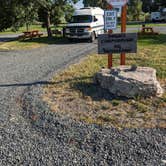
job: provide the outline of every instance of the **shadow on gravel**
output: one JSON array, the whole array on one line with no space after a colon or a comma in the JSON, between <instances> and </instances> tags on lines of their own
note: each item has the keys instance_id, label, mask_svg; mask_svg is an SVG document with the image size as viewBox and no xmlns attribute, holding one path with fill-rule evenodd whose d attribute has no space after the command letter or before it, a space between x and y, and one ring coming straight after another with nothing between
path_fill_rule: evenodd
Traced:
<instances>
[{"instance_id":1,"label":"shadow on gravel","mask_svg":"<svg viewBox=\"0 0 166 166\"><path fill-rule=\"evenodd\" d=\"M76 77L73 79L67 79L63 81L54 82L50 81L39 81L27 83L22 83L8 84L0 84L0 88L13 87L22 87L26 86L24 87L28 86L27 87L31 86L44 85L55 85L63 83L71 82L80 80L89 79L93 77Z\"/></svg>"},{"instance_id":2,"label":"shadow on gravel","mask_svg":"<svg viewBox=\"0 0 166 166\"><path fill-rule=\"evenodd\" d=\"M95 101L100 101L104 99L107 100L115 100L113 99L122 100L128 100L127 98L123 97L118 97L109 93L107 90L103 89L99 86L93 83L88 83L83 80L92 79L92 77L76 77L72 79L67 79L63 81L54 82L50 81L41 81L26 83L7 84L0 84L0 88L15 87L26 87L37 86L54 85L65 83L69 83L71 88L77 90L79 90L82 94L84 96L89 96Z\"/></svg>"},{"instance_id":3,"label":"shadow on gravel","mask_svg":"<svg viewBox=\"0 0 166 166\"><path fill-rule=\"evenodd\" d=\"M39 81L37 82L27 83L23 83L9 84L0 84L0 88L11 87L23 87L26 86L24 87L28 86L27 87L31 86L44 85L49 85L58 84L54 82L44 81Z\"/></svg>"},{"instance_id":4,"label":"shadow on gravel","mask_svg":"<svg viewBox=\"0 0 166 166\"><path fill-rule=\"evenodd\" d=\"M59 45L64 44L62 45L67 44L71 44L82 43L86 43L89 41L85 40L73 40L72 42L70 41L66 38L60 36L58 37L51 37L53 38L44 37L29 39L19 41L21 42L25 42L24 43L28 42L28 43L30 42L35 43L48 44L52 45L50 44L55 44Z\"/></svg>"},{"instance_id":5,"label":"shadow on gravel","mask_svg":"<svg viewBox=\"0 0 166 166\"><path fill-rule=\"evenodd\" d=\"M4 42L13 41L17 39L17 37L0 37L0 42Z\"/></svg>"}]
</instances>

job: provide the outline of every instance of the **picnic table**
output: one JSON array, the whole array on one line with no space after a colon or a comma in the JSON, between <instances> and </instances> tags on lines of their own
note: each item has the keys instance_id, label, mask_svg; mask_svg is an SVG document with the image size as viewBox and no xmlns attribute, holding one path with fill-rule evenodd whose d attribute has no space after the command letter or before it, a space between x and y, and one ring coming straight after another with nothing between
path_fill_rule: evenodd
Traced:
<instances>
[{"instance_id":1,"label":"picnic table","mask_svg":"<svg viewBox=\"0 0 166 166\"><path fill-rule=\"evenodd\" d=\"M20 35L19 38L23 39L28 38L33 39L31 38L40 37L44 34L42 33L37 30L32 30L34 31L27 31L23 32L23 35Z\"/></svg>"},{"instance_id":2,"label":"picnic table","mask_svg":"<svg viewBox=\"0 0 166 166\"><path fill-rule=\"evenodd\" d=\"M148 27L144 25L146 24L143 24L141 30L142 31L138 33L141 34L145 34L158 35L159 33L154 31L152 27Z\"/></svg>"}]
</instances>

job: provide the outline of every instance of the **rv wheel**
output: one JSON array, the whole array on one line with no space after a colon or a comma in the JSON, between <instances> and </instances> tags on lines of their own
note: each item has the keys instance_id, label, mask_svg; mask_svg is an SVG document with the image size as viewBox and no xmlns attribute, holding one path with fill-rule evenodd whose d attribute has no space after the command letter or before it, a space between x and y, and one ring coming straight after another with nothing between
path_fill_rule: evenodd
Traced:
<instances>
[{"instance_id":1,"label":"rv wheel","mask_svg":"<svg viewBox=\"0 0 166 166\"><path fill-rule=\"evenodd\" d=\"M93 31L91 34L90 42L94 42L95 38L95 33Z\"/></svg>"}]
</instances>

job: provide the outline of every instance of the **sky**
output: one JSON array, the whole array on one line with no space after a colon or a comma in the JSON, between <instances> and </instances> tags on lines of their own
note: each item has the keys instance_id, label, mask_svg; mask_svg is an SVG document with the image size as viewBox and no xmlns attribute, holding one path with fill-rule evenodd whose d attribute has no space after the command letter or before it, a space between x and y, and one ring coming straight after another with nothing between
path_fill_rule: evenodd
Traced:
<instances>
[{"instance_id":1,"label":"sky","mask_svg":"<svg viewBox=\"0 0 166 166\"><path fill-rule=\"evenodd\" d=\"M79 0L79 1L75 6L78 10L79 8L83 7L83 3L81 2L84 0Z\"/></svg>"}]
</instances>

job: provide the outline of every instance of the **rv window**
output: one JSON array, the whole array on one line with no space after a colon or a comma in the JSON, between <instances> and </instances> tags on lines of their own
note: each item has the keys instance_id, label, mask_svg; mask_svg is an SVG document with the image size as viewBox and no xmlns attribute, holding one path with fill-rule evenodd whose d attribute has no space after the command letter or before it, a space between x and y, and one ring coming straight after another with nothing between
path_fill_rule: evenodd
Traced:
<instances>
[{"instance_id":1,"label":"rv window","mask_svg":"<svg viewBox=\"0 0 166 166\"><path fill-rule=\"evenodd\" d=\"M98 20L94 15L94 22L98 21Z\"/></svg>"},{"instance_id":2,"label":"rv window","mask_svg":"<svg viewBox=\"0 0 166 166\"><path fill-rule=\"evenodd\" d=\"M71 23L87 23L92 22L92 16L90 15L80 15L76 16L73 16L70 22Z\"/></svg>"}]
</instances>

